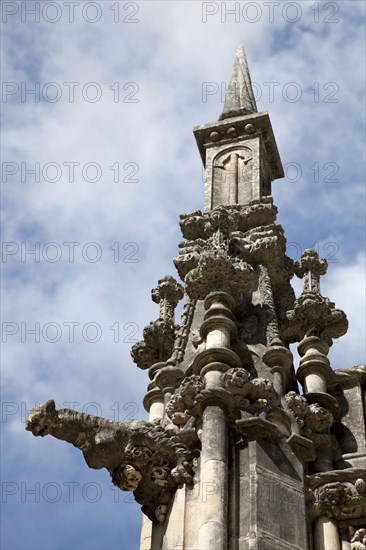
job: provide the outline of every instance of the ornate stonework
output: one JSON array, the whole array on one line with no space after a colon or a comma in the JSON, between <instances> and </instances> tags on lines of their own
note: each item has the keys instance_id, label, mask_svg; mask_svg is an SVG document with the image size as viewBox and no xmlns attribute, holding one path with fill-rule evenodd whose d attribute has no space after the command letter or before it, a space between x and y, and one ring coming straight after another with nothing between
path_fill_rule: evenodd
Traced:
<instances>
[{"instance_id":1,"label":"ornate stonework","mask_svg":"<svg viewBox=\"0 0 366 550\"><path fill-rule=\"evenodd\" d=\"M366 451L364 410L366 371L364 366L333 371L327 354L334 339L344 335L348 326L346 314L320 292L320 277L326 273L327 263L313 250L305 250L298 263L286 256L286 241L283 228L276 222L277 210L272 198L271 183L284 174L268 114L257 111L244 52L239 48L223 112L218 121L193 130L206 171L205 208L179 217L183 240L173 261L183 284L169 275L161 278L151 297L159 306L159 317L144 328L143 339L132 346L131 357L139 368L148 369L149 382L144 401L150 422L136 420L120 423L64 409L56 411L53 400L35 409L28 416L27 429L37 436L52 435L73 444L82 451L89 468L107 468L116 487L133 493L144 514L140 550L246 550L250 549L335 550L366 548ZM290 282L294 274L303 280L303 292L296 298ZM179 325L175 323L174 311L181 298L186 299ZM290 344L297 342L300 360L295 366Z\"/></svg>"},{"instance_id":2,"label":"ornate stonework","mask_svg":"<svg viewBox=\"0 0 366 550\"><path fill-rule=\"evenodd\" d=\"M52 435L58 439L65 440L81 450L88 467L95 469L106 468L111 476L113 484L125 491L133 491L137 501L141 503L145 514L153 520L157 507L168 504L177 486L183 483L192 484L192 472L191 465L194 454L186 448L182 442L157 424L134 420L125 423L117 422L67 409L56 410L54 400L50 401L33 409L28 416L26 428L36 436Z\"/></svg>"}]
</instances>

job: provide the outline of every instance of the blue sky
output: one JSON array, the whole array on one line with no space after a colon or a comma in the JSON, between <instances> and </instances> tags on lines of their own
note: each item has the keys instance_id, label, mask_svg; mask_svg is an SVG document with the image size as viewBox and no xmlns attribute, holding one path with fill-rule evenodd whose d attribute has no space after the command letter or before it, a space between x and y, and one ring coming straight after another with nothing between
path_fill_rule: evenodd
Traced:
<instances>
[{"instance_id":1,"label":"blue sky","mask_svg":"<svg viewBox=\"0 0 366 550\"><path fill-rule=\"evenodd\" d=\"M273 184L273 193L289 245L287 253L295 259L307 247L315 245L330 264L321 291L347 312L350 323L349 333L333 345L329 355L334 369L364 363L365 162L364 114L365 57L363 1L270 3L238 2L239 10L234 16L224 12L236 7L234 2L82 2L75 8L73 23L65 2L40 2L39 21L24 10L34 8L35 2L3 2L3 147L2 151L3 285L6 290L3 303L2 548L9 550L138 549L140 512L128 494L112 490L108 473L88 469L79 450L51 438L37 439L24 430L25 411L53 397L57 403L118 420L147 417L141 403L148 377L134 365L128 353L134 339L141 339L143 327L157 316L157 306L150 301L150 290L164 274L176 275L172 260L180 240L179 214L203 207L202 166L192 133L193 126L216 121L223 107L222 93L231 73L237 45L245 45L259 110L269 112L287 177ZM39 170L39 179L28 171ZM36 248L36 256L25 252ZM36 94L24 94L33 87Z\"/></svg>"}]
</instances>

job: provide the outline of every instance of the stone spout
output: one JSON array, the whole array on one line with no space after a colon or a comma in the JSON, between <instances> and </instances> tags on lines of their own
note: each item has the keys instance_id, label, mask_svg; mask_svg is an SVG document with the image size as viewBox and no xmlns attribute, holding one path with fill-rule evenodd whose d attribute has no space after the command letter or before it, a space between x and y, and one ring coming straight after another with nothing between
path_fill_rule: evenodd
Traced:
<instances>
[{"instance_id":1,"label":"stone spout","mask_svg":"<svg viewBox=\"0 0 366 550\"><path fill-rule=\"evenodd\" d=\"M192 486L192 478L191 463L193 455L178 438L170 434L158 424L139 420L132 420L128 422L118 422L68 409L56 409L54 400L50 400L34 409L27 416L26 429L36 436L50 435L70 443L82 451L87 465L94 469L106 468L111 476L112 482L122 490L133 491L136 499L142 506L143 512L151 519L162 521L161 509L163 505L166 509L177 487L184 484Z\"/></svg>"}]
</instances>

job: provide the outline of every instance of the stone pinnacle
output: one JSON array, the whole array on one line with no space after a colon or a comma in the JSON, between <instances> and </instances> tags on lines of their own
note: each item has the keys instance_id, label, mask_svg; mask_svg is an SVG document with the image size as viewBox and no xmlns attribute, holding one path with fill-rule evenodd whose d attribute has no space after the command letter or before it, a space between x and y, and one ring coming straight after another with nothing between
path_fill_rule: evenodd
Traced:
<instances>
[{"instance_id":1,"label":"stone pinnacle","mask_svg":"<svg viewBox=\"0 0 366 550\"><path fill-rule=\"evenodd\" d=\"M247 61L244 49L241 45L237 50L235 62L233 68L232 76L226 94L224 108L219 120L233 117L246 115L257 112L257 108L250 77Z\"/></svg>"}]
</instances>

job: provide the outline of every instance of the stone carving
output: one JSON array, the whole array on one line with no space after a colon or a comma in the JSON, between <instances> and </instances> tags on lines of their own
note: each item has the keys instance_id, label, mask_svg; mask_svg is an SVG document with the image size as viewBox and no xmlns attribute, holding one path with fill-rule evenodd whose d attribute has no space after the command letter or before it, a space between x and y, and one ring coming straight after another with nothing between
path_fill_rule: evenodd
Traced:
<instances>
[{"instance_id":1,"label":"stone carving","mask_svg":"<svg viewBox=\"0 0 366 550\"><path fill-rule=\"evenodd\" d=\"M295 262L295 272L298 277L303 279L303 290L305 293L309 292L313 292L320 295L320 276L326 273L328 265L326 259L319 260L317 252L312 249L307 249L302 254L300 262Z\"/></svg>"},{"instance_id":2,"label":"stone carving","mask_svg":"<svg viewBox=\"0 0 366 550\"><path fill-rule=\"evenodd\" d=\"M302 428L305 428L305 418L309 410L309 406L307 402L305 397L300 395L293 391L292 391L285 395L285 400L289 408L292 412L301 429Z\"/></svg>"},{"instance_id":3,"label":"stone carving","mask_svg":"<svg viewBox=\"0 0 366 550\"><path fill-rule=\"evenodd\" d=\"M176 425L183 428L191 418L194 404L196 396L204 389L204 384L202 378L197 375L193 375L185 378L182 382L176 393L171 398L166 407L166 414L172 421Z\"/></svg>"},{"instance_id":4,"label":"stone carving","mask_svg":"<svg viewBox=\"0 0 366 550\"><path fill-rule=\"evenodd\" d=\"M137 488L140 481L143 475L138 471L132 466L132 465L128 464L116 474L114 478L114 483L119 486L122 490L129 491L133 491Z\"/></svg>"},{"instance_id":5,"label":"stone carving","mask_svg":"<svg viewBox=\"0 0 366 550\"><path fill-rule=\"evenodd\" d=\"M170 470L169 466L160 465L162 466L157 466L153 467L152 472L152 479L153 483L157 485L162 487L166 487L168 484L168 478L170 474Z\"/></svg>"},{"instance_id":6,"label":"stone carving","mask_svg":"<svg viewBox=\"0 0 366 550\"><path fill-rule=\"evenodd\" d=\"M219 206L212 210L204 213L198 211L188 214L182 214L180 217L180 225L183 237L189 241L193 241L201 239L201 245L208 239L219 229L228 234L235 231L243 233L255 227L273 224L276 218L277 213L277 209L272 200L272 197L263 197L260 201L254 200L247 206L236 205L226 206Z\"/></svg>"},{"instance_id":7,"label":"stone carving","mask_svg":"<svg viewBox=\"0 0 366 550\"><path fill-rule=\"evenodd\" d=\"M254 274L253 270L249 265L242 261L230 258L226 252L219 249L204 252L201 256L199 262L198 267L190 271L185 278L187 292L190 297L203 300L210 292L219 291L226 292L236 298L240 297L242 293L249 290L252 284Z\"/></svg>"},{"instance_id":8,"label":"stone carving","mask_svg":"<svg viewBox=\"0 0 366 550\"><path fill-rule=\"evenodd\" d=\"M175 366L183 360L185 348L186 348L189 336L194 314L195 309L197 301L189 298L184 305L180 325L178 331L176 332L176 336L171 356L166 363L168 365Z\"/></svg>"},{"instance_id":9,"label":"stone carving","mask_svg":"<svg viewBox=\"0 0 366 550\"><path fill-rule=\"evenodd\" d=\"M230 241L230 251L244 260L249 262L253 265L265 264L269 267L280 264L283 258L283 252L285 249L285 240L282 227L276 224L261 226L253 228L244 233L237 232Z\"/></svg>"},{"instance_id":10,"label":"stone carving","mask_svg":"<svg viewBox=\"0 0 366 550\"><path fill-rule=\"evenodd\" d=\"M274 301L272 287L269 273L267 268L263 265L259 265L257 269L258 273L258 280L264 308L266 312L266 338L268 346L279 344L282 344Z\"/></svg>"},{"instance_id":11,"label":"stone carving","mask_svg":"<svg viewBox=\"0 0 366 550\"><path fill-rule=\"evenodd\" d=\"M112 482L121 489L133 491L136 499L143 507L144 512L152 520L159 505L168 505L177 486L183 484L192 485L192 475L190 463L193 457L191 453L180 440L167 432L160 425L142 421L132 420L125 423L113 421L67 409L56 410L54 400L50 401L33 409L28 415L26 428L36 436L52 435L58 439L65 440L81 450L89 467L94 469L107 468L112 478Z\"/></svg>"},{"instance_id":12,"label":"stone carving","mask_svg":"<svg viewBox=\"0 0 366 550\"><path fill-rule=\"evenodd\" d=\"M179 326L175 325L174 310L184 294L183 287L171 276L162 277L150 296L159 306L159 317L144 328L143 339L132 347L131 356L140 368L149 370L150 381L144 403L155 422L135 421L119 423L66 409L56 410L53 400L35 409L28 416L27 429L37 436L53 435L80 448L89 467L107 469L115 486L132 493L152 522L144 522L141 548L232 548L249 543L252 547L306 548L324 534L324 547L329 547L326 530L339 527L360 527L352 536L351 549L366 550L366 528L361 518L366 516L366 477L364 469L338 467L363 464L365 447L362 397L366 375L365 368L333 372L327 355L333 338L343 335L347 329L346 315L320 293L320 276L326 273L327 263L312 250L306 250L298 263L286 256L286 241L282 227L276 223L277 209L271 197L271 181L284 175L268 114L257 113L244 53L239 51L220 122L198 127L193 131L206 169L205 208L179 217L183 238L175 264L188 296ZM174 502L170 524L160 528L155 522L167 523L173 496L178 486L191 487L196 465L198 474L194 494L182 491ZM288 343L298 342L301 360L296 375ZM289 282L294 274L303 279L303 292L297 300ZM336 519L330 526L317 521L314 538L305 530L319 516ZM304 388L304 396L289 390L296 388L296 376ZM348 439L353 445L343 444L344 460L338 443ZM307 503L302 499L305 485Z\"/></svg>"},{"instance_id":13,"label":"stone carving","mask_svg":"<svg viewBox=\"0 0 366 550\"><path fill-rule=\"evenodd\" d=\"M307 476L306 481L308 488L307 498L308 502L308 510L309 514L312 518L320 516L332 517L338 520L345 520L349 518L360 518L365 516L366 512L366 474L364 469L349 468L344 470L334 470L330 472L314 474L313 476Z\"/></svg>"},{"instance_id":14,"label":"stone carving","mask_svg":"<svg viewBox=\"0 0 366 550\"><path fill-rule=\"evenodd\" d=\"M268 379L260 378L250 379L250 374L243 368L240 369L232 368L225 373L222 379L223 387L229 391L234 397L233 408L245 411L255 415L264 409L272 398L274 393L273 386Z\"/></svg>"},{"instance_id":15,"label":"stone carving","mask_svg":"<svg viewBox=\"0 0 366 550\"><path fill-rule=\"evenodd\" d=\"M316 336L325 340L327 343L331 344L333 338L337 338L347 333L348 323L346 316L342 310L335 308L335 304L327 298L322 296L320 292L320 276L326 272L327 262L324 260L319 261L318 255L316 251L309 249L302 254L300 262L295 264L295 268L296 274L304 279L304 287L303 292L299 298L295 301L293 309L287 312L287 319L290 325L290 330L296 339L300 340L307 336Z\"/></svg>"},{"instance_id":16,"label":"stone carving","mask_svg":"<svg viewBox=\"0 0 366 550\"><path fill-rule=\"evenodd\" d=\"M285 395L285 400L289 408L292 412L300 427L303 436L313 441L317 455L315 462L315 468L320 471L332 470L334 465L341 460L341 449L337 440L330 432L330 428L334 421L333 415L325 408L320 406L318 403L308 404L305 397L301 396L292 391Z\"/></svg>"},{"instance_id":17,"label":"stone carving","mask_svg":"<svg viewBox=\"0 0 366 550\"><path fill-rule=\"evenodd\" d=\"M131 355L133 360L139 368L144 369L150 368L153 364L165 361L170 357L173 350L177 327L174 323L174 310L178 303L184 294L183 287L171 276L166 276L159 280L157 288L151 290L152 300L159 305L159 318L145 327L143 331L143 340L134 344L131 349Z\"/></svg>"},{"instance_id":18,"label":"stone carving","mask_svg":"<svg viewBox=\"0 0 366 550\"><path fill-rule=\"evenodd\" d=\"M366 528L362 528L357 530L354 534L351 539L351 550L366 550Z\"/></svg>"},{"instance_id":19,"label":"stone carving","mask_svg":"<svg viewBox=\"0 0 366 550\"><path fill-rule=\"evenodd\" d=\"M249 374L244 368L231 368L222 376L222 386L205 388L201 376L193 375L185 378L178 389L173 395L166 406L166 413L173 423L181 429L193 425L196 417L200 417L207 403L220 403L230 414L231 421L240 418L240 410L253 415L258 415L267 407L274 394L273 386L268 379L260 378L251 379Z\"/></svg>"},{"instance_id":20,"label":"stone carving","mask_svg":"<svg viewBox=\"0 0 366 550\"><path fill-rule=\"evenodd\" d=\"M213 204L218 205L222 204L226 205L239 204L237 203L246 204L253 198L251 191L252 169L251 163L252 159L252 152L250 148L245 146L237 147L232 147L221 152L213 159Z\"/></svg>"},{"instance_id":21,"label":"stone carving","mask_svg":"<svg viewBox=\"0 0 366 550\"><path fill-rule=\"evenodd\" d=\"M143 340L135 343L131 349L131 356L133 360L139 368L144 369L150 368L153 364L167 360L171 355L173 349L176 333L175 325L171 321L162 319L157 319L145 327L143 331Z\"/></svg>"},{"instance_id":22,"label":"stone carving","mask_svg":"<svg viewBox=\"0 0 366 550\"><path fill-rule=\"evenodd\" d=\"M159 304L159 318L168 321L174 321L174 311L178 303L184 297L184 291L182 286L173 277L168 275L159 280L157 288L156 288L151 291L152 299L155 303Z\"/></svg>"}]
</instances>

